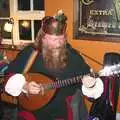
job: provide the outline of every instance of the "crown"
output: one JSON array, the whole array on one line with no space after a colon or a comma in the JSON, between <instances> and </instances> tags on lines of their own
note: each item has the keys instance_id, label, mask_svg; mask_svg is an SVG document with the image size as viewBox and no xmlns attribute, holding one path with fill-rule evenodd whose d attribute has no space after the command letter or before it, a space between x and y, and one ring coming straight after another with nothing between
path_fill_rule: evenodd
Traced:
<instances>
[{"instance_id":1,"label":"crown","mask_svg":"<svg viewBox=\"0 0 120 120\"><path fill-rule=\"evenodd\" d=\"M58 35L65 34L66 29L67 25L66 20L67 22L67 17L65 15L62 10L59 10L55 16L47 16L43 18L41 27L43 32L49 34L53 34Z\"/></svg>"}]
</instances>

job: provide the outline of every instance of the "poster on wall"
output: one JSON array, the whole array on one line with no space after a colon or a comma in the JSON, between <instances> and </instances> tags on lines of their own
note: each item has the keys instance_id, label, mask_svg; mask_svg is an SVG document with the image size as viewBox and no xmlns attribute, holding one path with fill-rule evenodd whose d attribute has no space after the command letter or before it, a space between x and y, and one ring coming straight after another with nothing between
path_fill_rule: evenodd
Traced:
<instances>
[{"instance_id":1,"label":"poster on wall","mask_svg":"<svg viewBox=\"0 0 120 120\"><path fill-rule=\"evenodd\" d=\"M74 39L83 40L93 40L110 41L120 41L120 0L74 0L74 4L73 19L73 35Z\"/></svg>"}]
</instances>

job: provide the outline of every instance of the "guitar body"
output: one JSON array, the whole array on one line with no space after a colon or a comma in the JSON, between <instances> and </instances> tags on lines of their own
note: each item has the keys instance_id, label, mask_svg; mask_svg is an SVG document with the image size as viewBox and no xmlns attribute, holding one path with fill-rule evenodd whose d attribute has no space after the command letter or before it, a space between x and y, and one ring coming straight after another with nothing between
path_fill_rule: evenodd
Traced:
<instances>
[{"instance_id":1,"label":"guitar body","mask_svg":"<svg viewBox=\"0 0 120 120\"><path fill-rule=\"evenodd\" d=\"M19 96L18 101L19 99L19 104L25 109L30 111L34 111L42 107L48 103L52 98L54 95L56 91L56 89L49 89L51 90L46 90L44 94L45 95L36 94L38 95L28 95L27 97L27 95L23 93ZM25 75L26 80L31 81L35 81L37 83L47 84L51 83L50 84L54 82L53 80L52 80L48 77L44 75L37 73L38 74L34 73L30 73Z\"/></svg>"}]
</instances>

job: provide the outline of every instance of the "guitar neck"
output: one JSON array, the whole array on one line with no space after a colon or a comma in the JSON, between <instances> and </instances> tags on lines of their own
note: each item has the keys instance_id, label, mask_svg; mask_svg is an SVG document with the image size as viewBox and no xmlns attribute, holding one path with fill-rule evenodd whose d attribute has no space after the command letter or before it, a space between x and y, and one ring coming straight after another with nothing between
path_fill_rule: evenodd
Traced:
<instances>
[{"instance_id":1,"label":"guitar neck","mask_svg":"<svg viewBox=\"0 0 120 120\"><path fill-rule=\"evenodd\" d=\"M79 83L81 83L81 80L83 76L76 76L78 77L74 77L69 79L61 80L57 80L57 81L52 83L44 84L44 89L53 89L65 87Z\"/></svg>"}]
</instances>

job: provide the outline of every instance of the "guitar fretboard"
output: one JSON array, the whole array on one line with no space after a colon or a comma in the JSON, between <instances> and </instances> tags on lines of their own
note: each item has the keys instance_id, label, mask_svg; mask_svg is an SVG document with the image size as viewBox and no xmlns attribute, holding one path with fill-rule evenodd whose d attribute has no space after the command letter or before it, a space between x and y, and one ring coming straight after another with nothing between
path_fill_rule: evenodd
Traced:
<instances>
[{"instance_id":1,"label":"guitar fretboard","mask_svg":"<svg viewBox=\"0 0 120 120\"><path fill-rule=\"evenodd\" d=\"M83 76L81 75L82 76L78 76L67 79L63 80L56 80L58 81L51 83L42 85L44 86L44 89L53 89L60 88L72 85L79 83L81 83L81 80Z\"/></svg>"}]
</instances>

